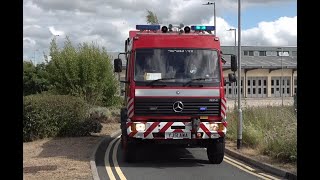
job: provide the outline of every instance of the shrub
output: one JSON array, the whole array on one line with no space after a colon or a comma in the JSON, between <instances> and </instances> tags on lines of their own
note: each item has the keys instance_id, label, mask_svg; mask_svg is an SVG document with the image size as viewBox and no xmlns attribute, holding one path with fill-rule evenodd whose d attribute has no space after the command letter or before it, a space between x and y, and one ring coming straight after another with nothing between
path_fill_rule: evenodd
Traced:
<instances>
[{"instance_id":1,"label":"shrub","mask_svg":"<svg viewBox=\"0 0 320 180\"><path fill-rule=\"evenodd\" d=\"M48 137L63 136L84 136L99 130L99 123L88 118L88 112L89 106L83 99L76 97L65 95L47 95L39 94L37 95L30 95L24 97L23 115L23 141L30 141L34 140Z\"/></svg>"},{"instance_id":2,"label":"shrub","mask_svg":"<svg viewBox=\"0 0 320 180\"><path fill-rule=\"evenodd\" d=\"M93 120L97 121L101 123L118 123L118 119L120 115L120 109L115 107L113 108L100 107L98 106L99 107L94 107L90 108L89 113L90 118Z\"/></svg>"},{"instance_id":3,"label":"shrub","mask_svg":"<svg viewBox=\"0 0 320 180\"><path fill-rule=\"evenodd\" d=\"M100 48L95 44L88 45L87 43L79 44L77 48L73 46L68 37L67 38L64 46L61 50L58 47L55 39L52 40L50 47L50 52L51 60L48 62L47 69L49 73L49 80L52 87L58 94L79 96L84 98L89 103L94 105L107 106L117 104L117 98L115 97L118 93L119 83L116 79L113 73L113 68L109 56L104 48Z\"/></svg>"},{"instance_id":4,"label":"shrub","mask_svg":"<svg viewBox=\"0 0 320 180\"><path fill-rule=\"evenodd\" d=\"M47 74L45 67L47 67L43 64L39 64L36 66L31 63L33 62L23 61L23 95L28 95L33 94L40 93L49 89L48 72Z\"/></svg>"}]
</instances>

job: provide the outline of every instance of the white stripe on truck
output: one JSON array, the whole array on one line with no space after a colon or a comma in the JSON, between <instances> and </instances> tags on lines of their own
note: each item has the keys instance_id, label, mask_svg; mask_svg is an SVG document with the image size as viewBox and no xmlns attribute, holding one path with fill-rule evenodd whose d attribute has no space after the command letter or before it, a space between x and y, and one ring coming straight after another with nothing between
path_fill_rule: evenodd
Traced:
<instances>
[{"instance_id":1,"label":"white stripe on truck","mask_svg":"<svg viewBox=\"0 0 320 180\"><path fill-rule=\"evenodd\" d=\"M136 89L135 92L135 96L160 96L158 97L166 96L177 97L181 96L196 97L201 97L216 96L220 96L220 92L219 89Z\"/></svg>"}]
</instances>

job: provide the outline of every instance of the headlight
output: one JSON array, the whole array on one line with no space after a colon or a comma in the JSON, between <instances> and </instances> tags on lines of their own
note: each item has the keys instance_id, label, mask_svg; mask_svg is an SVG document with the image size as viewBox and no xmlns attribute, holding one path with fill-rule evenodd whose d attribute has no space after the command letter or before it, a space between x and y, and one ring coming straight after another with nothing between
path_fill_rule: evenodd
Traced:
<instances>
[{"instance_id":1,"label":"headlight","mask_svg":"<svg viewBox=\"0 0 320 180\"><path fill-rule=\"evenodd\" d=\"M145 124L141 123L136 123L135 125L135 129L138 131L145 131Z\"/></svg>"},{"instance_id":2,"label":"headlight","mask_svg":"<svg viewBox=\"0 0 320 180\"><path fill-rule=\"evenodd\" d=\"M219 129L219 125L216 123L212 123L214 124L209 124L210 130L211 131L218 131Z\"/></svg>"},{"instance_id":3,"label":"headlight","mask_svg":"<svg viewBox=\"0 0 320 180\"><path fill-rule=\"evenodd\" d=\"M223 131L224 129L224 125L221 123L211 123L213 124L209 124L209 130L212 131Z\"/></svg>"}]
</instances>

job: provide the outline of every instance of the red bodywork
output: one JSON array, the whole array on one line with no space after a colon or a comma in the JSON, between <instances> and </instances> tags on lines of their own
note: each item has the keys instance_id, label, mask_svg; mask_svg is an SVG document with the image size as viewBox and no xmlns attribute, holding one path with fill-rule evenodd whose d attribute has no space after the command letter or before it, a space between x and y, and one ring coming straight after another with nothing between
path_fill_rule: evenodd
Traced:
<instances>
[{"instance_id":1,"label":"red bodywork","mask_svg":"<svg viewBox=\"0 0 320 180\"><path fill-rule=\"evenodd\" d=\"M219 90L219 97L211 96L205 98L217 98L225 100L224 87L224 80L222 68L221 54L220 47L220 43L219 38L211 34L194 33L194 32L178 34L180 33L163 33L159 31L155 32L152 31L148 32L130 31L127 46L127 52L130 52L128 56L126 78L129 82L126 86L126 101L127 109L131 109L131 111L134 111L134 103L129 104L131 99L133 103L135 99L135 90L138 89L184 89L215 89ZM134 79L134 67L135 49L139 48L186 48L209 49L214 49L218 51L220 65L220 69L221 79L219 87L162 87L140 86L136 86ZM129 129L133 122L159 122L164 121L169 122L173 122L177 121L184 122L190 121L193 116L161 116L161 118L154 116L137 116L133 114L133 116L129 118L127 125ZM227 126L225 119L225 111L226 107L224 107L224 112L217 116L207 116L207 118L200 121L211 122L221 122L225 126ZM129 136L133 136L136 132L128 132ZM170 98L170 96L162 96L156 98ZM218 132L222 137L225 133ZM165 129L168 128L169 125L165 125ZM201 124L200 126L206 127ZM198 98L204 98L203 96ZM139 98L144 98L140 96ZM155 126L154 124L151 126ZM150 131L146 133L150 133Z\"/></svg>"}]
</instances>

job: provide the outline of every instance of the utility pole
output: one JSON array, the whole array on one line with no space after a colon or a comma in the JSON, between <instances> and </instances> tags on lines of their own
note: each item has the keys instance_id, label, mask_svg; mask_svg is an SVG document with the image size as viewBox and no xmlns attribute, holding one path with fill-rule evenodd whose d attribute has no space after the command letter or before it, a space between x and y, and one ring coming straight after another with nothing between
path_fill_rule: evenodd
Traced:
<instances>
[{"instance_id":1,"label":"utility pole","mask_svg":"<svg viewBox=\"0 0 320 180\"><path fill-rule=\"evenodd\" d=\"M237 82L238 88L238 107L239 117L237 129L237 149L240 149L242 142L242 117L241 100L241 0L238 0L238 68L238 84Z\"/></svg>"}]
</instances>

